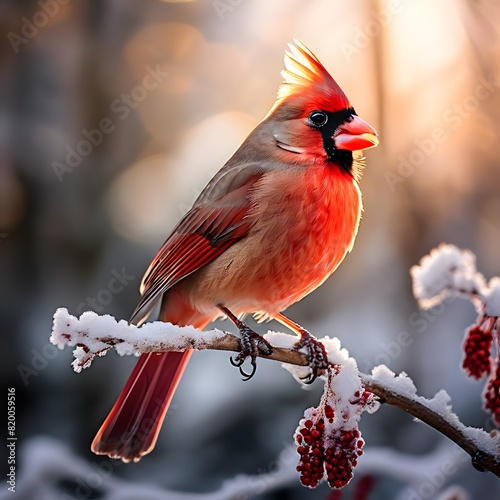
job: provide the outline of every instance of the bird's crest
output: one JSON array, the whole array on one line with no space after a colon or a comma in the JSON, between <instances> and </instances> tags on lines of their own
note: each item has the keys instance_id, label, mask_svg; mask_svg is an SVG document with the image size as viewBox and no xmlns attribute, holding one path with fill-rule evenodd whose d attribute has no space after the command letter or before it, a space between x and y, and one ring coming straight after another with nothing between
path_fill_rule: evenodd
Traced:
<instances>
[{"instance_id":1,"label":"bird's crest","mask_svg":"<svg viewBox=\"0 0 500 500\"><path fill-rule=\"evenodd\" d=\"M279 89L277 104L295 97L306 97L312 100L318 109L330 111L335 111L351 106L346 95L313 53L303 44L298 40L294 39L289 45L289 51L285 51L285 68L281 73L283 78L283 82Z\"/></svg>"}]
</instances>

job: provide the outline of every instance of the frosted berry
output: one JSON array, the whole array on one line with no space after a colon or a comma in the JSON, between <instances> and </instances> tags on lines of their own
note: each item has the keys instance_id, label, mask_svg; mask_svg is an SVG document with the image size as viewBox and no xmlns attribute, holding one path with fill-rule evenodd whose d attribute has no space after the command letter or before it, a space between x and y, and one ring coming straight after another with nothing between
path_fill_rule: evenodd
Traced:
<instances>
[{"instance_id":1,"label":"frosted berry","mask_svg":"<svg viewBox=\"0 0 500 500\"><path fill-rule=\"evenodd\" d=\"M487 330L483 329L483 327L476 324L471 327L468 331L464 342L464 346L465 355L462 366L468 376L476 379L480 379L485 375L490 375L492 368L491 346L493 341L493 334L491 329Z\"/></svg>"},{"instance_id":2,"label":"frosted berry","mask_svg":"<svg viewBox=\"0 0 500 500\"><path fill-rule=\"evenodd\" d=\"M500 426L500 365L497 365L496 371L490 378L487 383L484 394L484 398L485 402L484 405L485 409L491 413L496 424Z\"/></svg>"}]
</instances>

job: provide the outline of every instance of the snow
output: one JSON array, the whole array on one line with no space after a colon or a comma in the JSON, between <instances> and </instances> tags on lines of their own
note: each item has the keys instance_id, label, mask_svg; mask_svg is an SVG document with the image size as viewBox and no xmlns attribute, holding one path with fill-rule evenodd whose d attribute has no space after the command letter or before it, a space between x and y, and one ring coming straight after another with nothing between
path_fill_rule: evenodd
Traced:
<instances>
[{"instance_id":1,"label":"snow","mask_svg":"<svg viewBox=\"0 0 500 500\"><path fill-rule=\"evenodd\" d=\"M416 387L411 378L404 372L402 372L396 377L395 373L385 365L377 365L372 370L372 374L373 380L383 383L384 387L388 388L408 397L412 397L416 395L417 391Z\"/></svg>"},{"instance_id":2,"label":"snow","mask_svg":"<svg viewBox=\"0 0 500 500\"><path fill-rule=\"evenodd\" d=\"M96 356L103 356L113 347L119 355L139 355L145 352L182 351L188 348L201 349L225 337L226 333L219 330L200 331L190 326L181 327L160 321L144 324L139 327L129 324L123 320L118 321L110 315L99 315L93 312L85 312L78 318L72 315L64 308L59 308L54 315L52 332L50 342L62 349L66 346L76 346L73 352L74 360L72 364L74 370L78 372L89 367ZM320 340L325 346L330 362L339 365L347 365L339 380L344 380L343 384L350 387L349 391L354 392L360 383L357 377L357 368L355 360L349 357L348 350L341 348L339 339L326 337ZM274 346L291 349L298 341L298 336L270 331L264 336ZM299 381L306 378L310 372L310 367L282 364Z\"/></svg>"},{"instance_id":3,"label":"snow","mask_svg":"<svg viewBox=\"0 0 500 500\"><path fill-rule=\"evenodd\" d=\"M298 342L299 338L294 335L287 334L280 332L269 331L264 336L273 346L290 349ZM301 384L304 389L310 387L303 383L303 380L309 376L310 372L310 368L307 366L300 366L287 363L282 363L281 367L286 370ZM307 353L303 348L301 352Z\"/></svg>"},{"instance_id":4,"label":"snow","mask_svg":"<svg viewBox=\"0 0 500 500\"><path fill-rule=\"evenodd\" d=\"M328 354L328 358L331 363L336 364L341 364L345 363L348 359L352 359L354 362L354 359L349 357L349 353L347 349L341 347L341 344L339 339L335 337L333 339L327 336L321 339L321 340Z\"/></svg>"},{"instance_id":5,"label":"snow","mask_svg":"<svg viewBox=\"0 0 500 500\"><path fill-rule=\"evenodd\" d=\"M454 245L442 244L437 248L432 250L429 255L422 258L419 265L413 266L410 271L413 281L413 292L421 307L430 308L438 304L448 297L457 296L464 296L472 301L479 312L491 317L500 317L500 277L492 278L488 284L483 275L476 271L475 255L468 250L461 250Z\"/></svg>"},{"instance_id":6,"label":"snow","mask_svg":"<svg viewBox=\"0 0 500 500\"><path fill-rule=\"evenodd\" d=\"M417 395L416 387L411 379L406 373L402 372L397 376L388 368L384 365L380 365L373 368L371 379L379 383L393 392L425 406L440 416L451 425L477 446L479 450L498 456L500 453L500 433L495 434L491 434L482 429L470 427L463 424L452 410L451 403L451 398L445 390L440 390L433 398L429 399Z\"/></svg>"},{"instance_id":7,"label":"snow","mask_svg":"<svg viewBox=\"0 0 500 500\"><path fill-rule=\"evenodd\" d=\"M341 347L340 339L335 338L326 337L320 340L324 345L327 351L329 361L338 367L338 371L326 380L325 379L325 393L329 391L331 393L329 397L334 399L329 403L335 408L335 415L333 427L338 428L352 429L357 428L362 409L356 404L352 403L364 390L359 374L358 366L355 359L349 356L347 349ZM326 387L327 383L330 387ZM342 422L338 422L339 418Z\"/></svg>"},{"instance_id":8,"label":"snow","mask_svg":"<svg viewBox=\"0 0 500 500\"><path fill-rule=\"evenodd\" d=\"M349 358L349 354L345 348L341 348L340 340L337 338L331 338L327 336L318 340L324 345L328 355L328 359L331 363L340 365L345 363L349 359L356 363L352 358ZM273 346L292 349L299 339L295 336L277 332L269 331L265 336L265 337ZM309 367L293 365L285 363L282 366L294 376L298 380L306 378L310 371ZM300 352L307 353L307 351L304 347Z\"/></svg>"},{"instance_id":9,"label":"snow","mask_svg":"<svg viewBox=\"0 0 500 500\"><path fill-rule=\"evenodd\" d=\"M496 317L500 317L500 278L496 277L491 279L488 285L488 290L484 293L485 309L485 313L489 316Z\"/></svg>"},{"instance_id":10,"label":"snow","mask_svg":"<svg viewBox=\"0 0 500 500\"><path fill-rule=\"evenodd\" d=\"M295 365L287 363L282 363L282 368L289 372L302 386L304 390L309 390L310 386L303 381L307 379L311 372L310 368L307 366L303 366Z\"/></svg>"},{"instance_id":11,"label":"snow","mask_svg":"<svg viewBox=\"0 0 500 500\"><path fill-rule=\"evenodd\" d=\"M73 367L77 372L89 366L96 355L102 356L113 346L120 355L127 355L166 350L185 350L186 346L193 349L202 348L226 336L226 332L215 330L201 332L193 327L182 327L162 322L147 323L140 327L129 325L125 320L118 321L110 315L100 316L93 312L85 312L78 318L68 313L67 309L59 308L54 315L53 329L50 341L62 349L65 345L75 346ZM485 452L498 455L500 448L500 434L491 435L483 430L464 426L451 410L450 397L444 390L439 391L431 400L417 395L416 387L411 378L403 372L397 376L385 364L374 367L370 378L388 389L409 399L424 405L442 417ZM356 394L362 392L363 388L356 361L350 357L348 351L342 348L338 339L326 337L321 340L327 350L329 359L337 368L336 374L329 377L326 383L335 401L335 414L343 417L343 428L356 427L360 416L359 405L351 403ZM273 344L282 347L290 348L297 342L297 337L276 332L268 332L267 339ZM497 307L500 293L500 280L495 279L490 282L489 303L492 308ZM296 376L302 378L309 373L309 368L283 365ZM453 257L456 262L456 253L452 251ZM496 313L496 308L489 312Z\"/></svg>"},{"instance_id":12,"label":"snow","mask_svg":"<svg viewBox=\"0 0 500 500\"><path fill-rule=\"evenodd\" d=\"M277 347L290 349L294 347L294 345L298 342L299 338L297 336L283 333L281 332L268 331L268 333L264 335L265 339L269 341L272 345Z\"/></svg>"},{"instance_id":13,"label":"snow","mask_svg":"<svg viewBox=\"0 0 500 500\"><path fill-rule=\"evenodd\" d=\"M443 389L439 390L432 399L428 400L427 406L437 413L444 416L447 415L455 415L451 413L452 406L451 405L451 398L447 391Z\"/></svg>"},{"instance_id":14,"label":"snow","mask_svg":"<svg viewBox=\"0 0 500 500\"><path fill-rule=\"evenodd\" d=\"M459 295L475 295L485 288L485 278L476 270L475 255L468 250L462 250L453 245L442 244L437 248L433 249L430 254L422 258L419 265L413 266L410 271L413 281L413 292L422 308L430 308L438 304L448 297Z\"/></svg>"},{"instance_id":15,"label":"snow","mask_svg":"<svg viewBox=\"0 0 500 500\"><path fill-rule=\"evenodd\" d=\"M352 403L356 398L356 394L363 393L363 388L355 360L350 357L345 363L341 365L338 373L332 377L330 388L334 395L335 405L334 403L335 415L333 426L334 428L353 429L357 429L361 413L364 408Z\"/></svg>"},{"instance_id":16,"label":"snow","mask_svg":"<svg viewBox=\"0 0 500 500\"><path fill-rule=\"evenodd\" d=\"M62 349L67 345L76 347L73 353L74 357L73 368L77 372L89 367L95 355L103 356L113 346L119 355L139 355L144 352L153 352L169 350L176 351L183 351L188 346L193 349L198 349L204 346L224 337L226 333L219 330L204 331L202 336L199 330L191 326L181 327L169 323L159 322L146 323L140 327L130 325L124 320L117 321L114 317L107 315L101 316L93 312L85 312L78 318L69 314L66 308L59 308L54 315L53 326L50 342Z\"/></svg>"}]
</instances>

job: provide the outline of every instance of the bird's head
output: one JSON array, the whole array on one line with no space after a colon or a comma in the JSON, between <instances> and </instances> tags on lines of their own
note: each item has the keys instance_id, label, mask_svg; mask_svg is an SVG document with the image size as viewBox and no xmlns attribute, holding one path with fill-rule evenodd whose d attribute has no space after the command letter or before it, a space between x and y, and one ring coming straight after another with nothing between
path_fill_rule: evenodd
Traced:
<instances>
[{"instance_id":1,"label":"bird's head","mask_svg":"<svg viewBox=\"0 0 500 500\"><path fill-rule=\"evenodd\" d=\"M343 91L315 56L299 40L294 40L285 55L285 68L282 72L283 82L278 92L277 101L263 122L271 126L272 133L275 144L292 161L301 162L302 158L309 160L313 157L336 162L347 172L352 172L353 152L370 148L378 145L377 133L368 123L359 117Z\"/></svg>"}]
</instances>

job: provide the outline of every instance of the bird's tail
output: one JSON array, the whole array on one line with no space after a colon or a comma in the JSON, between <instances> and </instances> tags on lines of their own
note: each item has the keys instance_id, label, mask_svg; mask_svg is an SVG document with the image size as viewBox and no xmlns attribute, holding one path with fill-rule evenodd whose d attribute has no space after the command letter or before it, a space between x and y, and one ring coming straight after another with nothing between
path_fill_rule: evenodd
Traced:
<instances>
[{"instance_id":1,"label":"bird's tail","mask_svg":"<svg viewBox=\"0 0 500 500\"><path fill-rule=\"evenodd\" d=\"M115 404L99 430L91 445L92 451L97 454L107 455L112 458L118 458L126 462L133 461L138 462L144 454L148 454L154 447L165 416L180 379L191 355L192 351L180 352L152 353L142 354L133 370ZM194 326L201 329L209 322L205 319L195 322ZM167 321L164 314L162 314L162 320Z\"/></svg>"}]
</instances>

